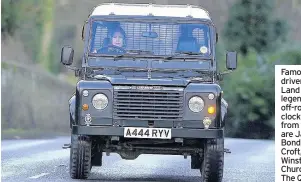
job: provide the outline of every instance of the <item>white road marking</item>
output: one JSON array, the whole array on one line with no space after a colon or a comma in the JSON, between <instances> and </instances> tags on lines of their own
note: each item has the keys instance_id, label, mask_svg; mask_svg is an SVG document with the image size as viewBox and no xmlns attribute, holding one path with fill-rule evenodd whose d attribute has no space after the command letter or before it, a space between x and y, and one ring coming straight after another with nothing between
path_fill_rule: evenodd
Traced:
<instances>
[{"instance_id":1,"label":"white road marking","mask_svg":"<svg viewBox=\"0 0 301 182\"><path fill-rule=\"evenodd\" d=\"M41 173L41 174L34 176L28 177L31 179L36 179L49 174L50 173Z\"/></svg>"},{"instance_id":2,"label":"white road marking","mask_svg":"<svg viewBox=\"0 0 301 182\"><path fill-rule=\"evenodd\" d=\"M45 165L45 163L53 162L56 161L56 163L60 163L63 159L67 159L69 157L70 153L66 150L60 149L61 150L50 151L31 155L31 156L26 157L12 158L1 162L2 172L2 179L4 174L5 178L18 175L24 175L28 174L28 171L32 170L38 166Z\"/></svg>"}]
</instances>

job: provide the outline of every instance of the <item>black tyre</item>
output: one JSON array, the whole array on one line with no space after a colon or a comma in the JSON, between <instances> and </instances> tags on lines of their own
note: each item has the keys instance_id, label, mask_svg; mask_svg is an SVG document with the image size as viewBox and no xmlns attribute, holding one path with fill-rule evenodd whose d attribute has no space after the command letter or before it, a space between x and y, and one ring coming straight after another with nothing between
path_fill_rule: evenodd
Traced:
<instances>
[{"instance_id":1,"label":"black tyre","mask_svg":"<svg viewBox=\"0 0 301 182\"><path fill-rule=\"evenodd\" d=\"M201 174L202 182L222 182L223 177L224 159L224 139L222 138L220 139L208 139L205 143L203 156L202 165L200 170Z\"/></svg>"},{"instance_id":2,"label":"black tyre","mask_svg":"<svg viewBox=\"0 0 301 182\"><path fill-rule=\"evenodd\" d=\"M90 173L91 169L91 142L88 137L77 135L72 135L71 138L70 158L70 174L71 178L76 179L87 179Z\"/></svg>"}]
</instances>

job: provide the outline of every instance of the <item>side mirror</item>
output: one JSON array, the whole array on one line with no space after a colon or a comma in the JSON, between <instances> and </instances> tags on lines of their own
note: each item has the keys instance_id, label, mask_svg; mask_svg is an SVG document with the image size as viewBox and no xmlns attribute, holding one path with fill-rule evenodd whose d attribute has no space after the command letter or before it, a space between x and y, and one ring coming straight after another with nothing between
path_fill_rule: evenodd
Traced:
<instances>
[{"instance_id":1,"label":"side mirror","mask_svg":"<svg viewBox=\"0 0 301 182\"><path fill-rule=\"evenodd\" d=\"M216 44L218 41L218 33L216 33Z\"/></svg>"},{"instance_id":2,"label":"side mirror","mask_svg":"<svg viewBox=\"0 0 301 182\"><path fill-rule=\"evenodd\" d=\"M82 28L82 35L81 36L83 37L81 37L84 42L84 31L85 25L83 25Z\"/></svg>"},{"instance_id":3,"label":"side mirror","mask_svg":"<svg viewBox=\"0 0 301 182\"><path fill-rule=\"evenodd\" d=\"M227 52L226 59L226 68L229 70L233 70L237 68L237 53L235 52Z\"/></svg>"},{"instance_id":4,"label":"side mirror","mask_svg":"<svg viewBox=\"0 0 301 182\"><path fill-rule=\"evenodd\" d=\"M74 51L72 47L68 46L64 46L61 51L61 63L64 65L68 65L68 66L72 64L73 63Z\"/></svg>"},{"instance_id":5,"label":"side mirror","mask_svg":"<svg viewBox=\"0 0 301 182\"><path fill-rule=\"evenodd\" d=\"M82 39L84 42L84 37L85 27L88 21L85 21L82 27L82 33L81 37L82 35Z\"/></svg>"}]
</instances>

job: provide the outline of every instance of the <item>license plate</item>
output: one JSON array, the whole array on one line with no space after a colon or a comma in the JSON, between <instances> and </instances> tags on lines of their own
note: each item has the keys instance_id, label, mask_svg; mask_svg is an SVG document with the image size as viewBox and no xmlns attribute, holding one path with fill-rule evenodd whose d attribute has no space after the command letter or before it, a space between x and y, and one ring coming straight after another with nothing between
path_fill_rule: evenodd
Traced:
<instances>
[{"instance_id":1,"label":"license plate","mask_svg":"<svg viewBox=\"0 0 301 182\"><path fill-rule=\"evenodd\" d=\"M124 137L129 138L144 138L161 139L171 139L171 129L163 128L141 128L129 127L125 127L124 132Z\"/></svg>"}]
</instances>

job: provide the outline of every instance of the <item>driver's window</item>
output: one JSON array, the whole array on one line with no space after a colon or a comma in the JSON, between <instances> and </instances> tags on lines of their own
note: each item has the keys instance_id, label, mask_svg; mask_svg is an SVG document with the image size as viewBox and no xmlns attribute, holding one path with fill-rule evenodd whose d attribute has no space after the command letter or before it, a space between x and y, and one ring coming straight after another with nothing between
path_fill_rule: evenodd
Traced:
<instances>
[{"instance_id":1,"label":"driver's window","mask_svg":"<svg viewBox=\"0 0 301 182\"><path fill-rule=\"evenodd\" d=\"M93 53L97 53L97 49L98 50L103 47L101 46L104 44L105 40L104 38L107 36L108 32L107 28L102 26L95 26L97 27L93 27L93 33L91 43L91 50L89 50Z\"/></svg>"}]
</instances>

